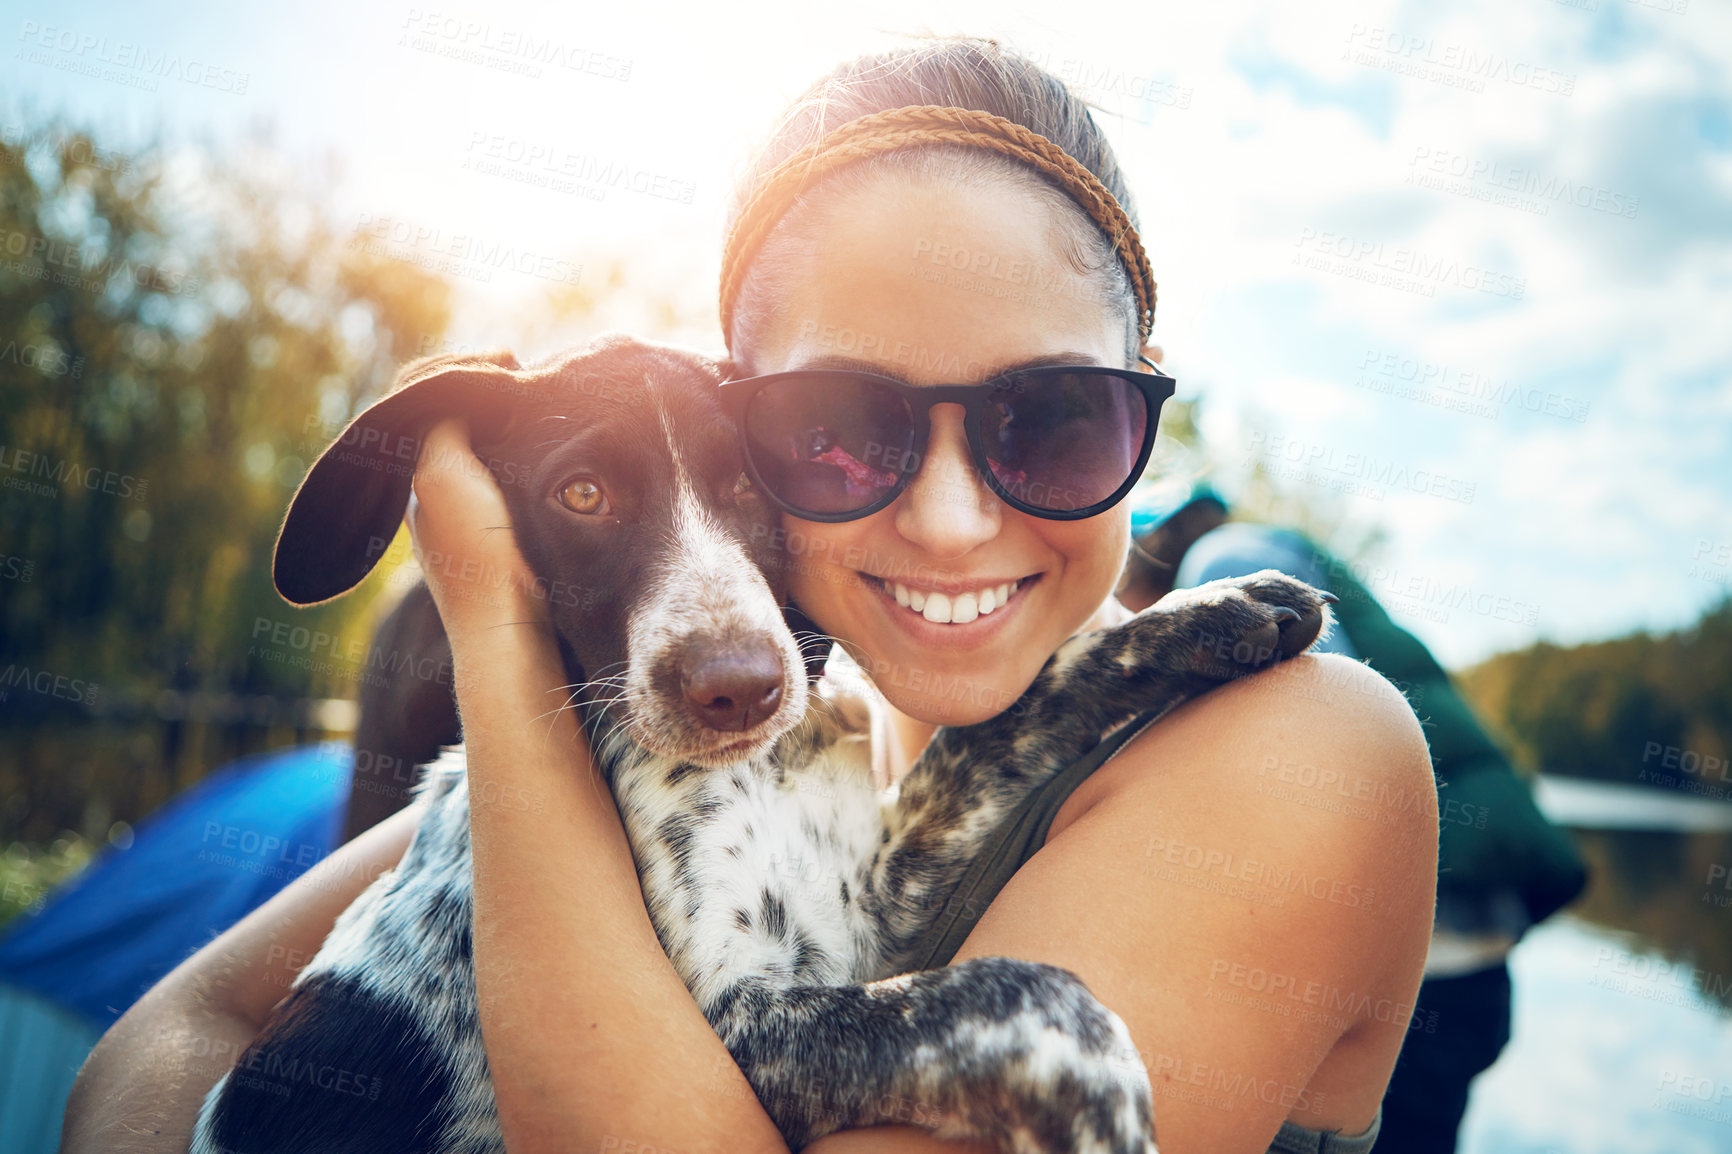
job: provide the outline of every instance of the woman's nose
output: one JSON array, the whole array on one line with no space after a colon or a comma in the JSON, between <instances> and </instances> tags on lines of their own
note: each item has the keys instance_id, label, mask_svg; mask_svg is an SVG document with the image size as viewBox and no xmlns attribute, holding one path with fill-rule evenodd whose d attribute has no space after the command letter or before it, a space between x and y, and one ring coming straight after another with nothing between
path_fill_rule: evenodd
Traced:
<instances>
[{"instance_id":1,"label":"woman's nose","mask_svg":"<svg viewBox=\"0 0 1732 1154\"><path fill-rule=\"evenodd\" d=\"M902 536L936 559L955 560L1000 532L1002 503L984 486L973 465L966 438L963 407L953 404L936 405L931 412L931 434L920 470L895 505L895 527Z\"/></svg>"}]
</instances>

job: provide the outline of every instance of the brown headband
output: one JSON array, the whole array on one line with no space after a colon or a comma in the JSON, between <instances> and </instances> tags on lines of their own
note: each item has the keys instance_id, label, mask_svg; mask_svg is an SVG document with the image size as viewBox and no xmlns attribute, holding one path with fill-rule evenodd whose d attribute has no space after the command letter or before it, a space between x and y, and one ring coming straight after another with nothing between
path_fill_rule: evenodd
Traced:
<instances>
[{"instance_id":1,"label":"brown headband","mask_svg":"<svg viewBox=\"0 0 1732 1154\"><path fill-rule=\"evenodd\" d=\"M1118 202L1093 173L1048 139L1012 121L978 110L930 105L892 109L851 120L786 159L766 176L743 206L726 240L723 257L720 304L724 339L730 338L737 296L749 268L771 230L809 182L849 163L901 148L922 145L959 145L990 150L1028 164L1058 184L1084 209L1113 244L1128 273L1137 304L1139 335L1146 341L1152 330L1157 289L1148 260L1136 231Z\"/></svg>"}]
</instances>

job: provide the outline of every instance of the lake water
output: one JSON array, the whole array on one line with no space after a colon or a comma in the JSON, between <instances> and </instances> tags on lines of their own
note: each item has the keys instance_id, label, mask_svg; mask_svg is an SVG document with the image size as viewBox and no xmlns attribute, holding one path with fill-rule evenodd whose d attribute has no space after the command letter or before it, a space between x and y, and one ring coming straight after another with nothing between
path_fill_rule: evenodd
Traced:
<instances>
[{"instance_id":1,"label":"lake water","mask_svg":"<svg viewBox=\"0 0 1732 1154\"><path fill-rule=\"evenodd\" d=\"M1594 872L1588 891L1568 912L1531 931L1510 956L1514 993L1512 1039L1497 1063L1474 1083L1457 1154L1732 1154L1732 863L1732 804L1569 782L1543 785L1537 796L1554 820L1570 825Z\"/></svg>"}]
</instances>

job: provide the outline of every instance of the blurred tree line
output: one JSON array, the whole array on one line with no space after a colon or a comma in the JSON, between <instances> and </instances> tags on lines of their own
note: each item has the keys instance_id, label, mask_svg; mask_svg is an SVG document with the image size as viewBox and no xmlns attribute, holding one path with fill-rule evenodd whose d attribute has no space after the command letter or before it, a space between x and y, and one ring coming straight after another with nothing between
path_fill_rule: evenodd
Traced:
<instances>
[{"instance_id":1,"label":"blurred tree line","mask_svg":"<svg viewBox=\"0 0 1732 1154\"><path fill-rule=\"evenodd\" d=\"M45 845L64 829L100 841L232 756L321 735L317 699L353 696L354 670L321 663L302 641L256 644L261 619L348 637L367 626L369 598L348 598L314 610L292 611L272 590L269 563L277 525L305 468L353 413L385 388L398 365L441 338L449 315L449 285L411 265L371 256L327 220L316 189L257 142L223 150L155 145L127 152L105 151L89 134L51 122L10 128L0 143L0 841Z\"/></svg>"},{"instance_id":2,"label":"blurred tree line","mask_svg":"<svg viewBox=\"0 0 1732 1154\"><path fill-rule=\"evenodd\" d=\"M1658 636L1642 633L1607 641L1568 647L1544 643L1493 657L1458 676L1465 694L1525 767L1552 773L1675 789L1699 796L1732 800L1732 598L1726 598L1686 629Z\"/></svg>"},{"instance_id":3,"label":"blurred tree line","mask_svg":"<svg viewBox=\"0 0 1732 1154\"><path fill-rule=\"evenodd\" d=\"M295 174L265 145L106 150L90 135L51 121L0 132L0 845L11 845L0 872L48 880L84 859L79 836L100 843L234 755L320 737L327 729L308 702L353 696L359 669L257 631L286 623L347 641L366 635L383 581L377 574L363 594L308 611L284 606L270 585L270 549L287 500L308 464L354 412L385 389L398 364L441 342L450 315L451 285L418 267L383 256L331 224L321 175ZM1492 659L1462 677L1470 697L1528 767L1627 781L1662 767L1668 750L1724 760L1732 739L1732 602L1682 633L1565 648L1544 644ZM1375 550L1380 535L1323 498L1292 494L1256 470L1237 504L1239 515L1297 526L1347 559ZM1201 447L1194 407L1174 402L1165 407L1160 467L1196 466ZM562 333L597 306L589 280L574 299L549 301L548 325ZM641 297L622 288L628 267L616 262L605 277L608 300ZM669 315L649 327L675 329L697 322Z\"/></svg>"}]
</instances>

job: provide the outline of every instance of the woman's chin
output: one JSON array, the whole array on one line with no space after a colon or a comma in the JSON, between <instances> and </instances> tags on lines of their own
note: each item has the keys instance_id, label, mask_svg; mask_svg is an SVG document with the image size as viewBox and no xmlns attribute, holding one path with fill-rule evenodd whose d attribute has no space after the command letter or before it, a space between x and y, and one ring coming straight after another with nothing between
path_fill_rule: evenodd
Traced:
<instances>
[{"instance_id":1,"label":"woman's chin","mask_svg":"<svg viewBox=\"0 0 1732 1154\"><path fill-rule=\"evenodd\" d=\"M993 687L981 687L978 693L966 692L953 696L912 693L885 693L891 705L904 714L918 721L941 727L963 727L986 721L1000 713L1017 699L1018 694Z\"/></svg>"},{"instance_id":2,"label":"woman's chin","mask_svg":"<svg viewBox=\"0 0 1732 1154\"><path fill-rule=\"evenodd\" d=\"M953 726L972 725L1003 712L1019 698L1040 668L1036 662L1023 671L1019 653L941 653L896 647L865 655L864 668L876 687L897 710L911 717L934 725Z\"/></svg>"}]
</instances>

